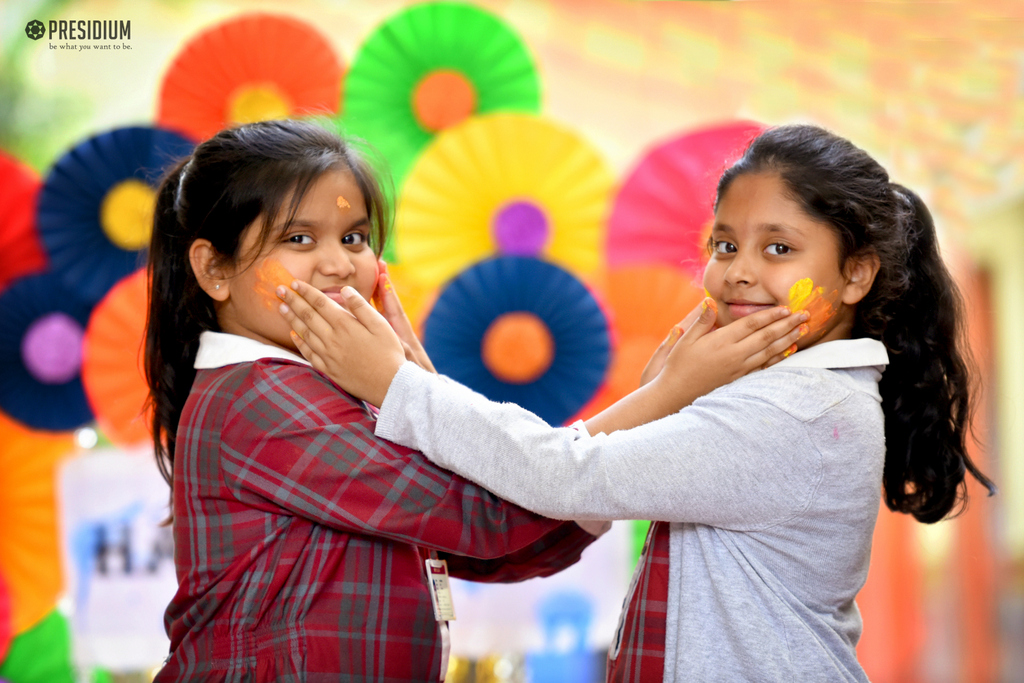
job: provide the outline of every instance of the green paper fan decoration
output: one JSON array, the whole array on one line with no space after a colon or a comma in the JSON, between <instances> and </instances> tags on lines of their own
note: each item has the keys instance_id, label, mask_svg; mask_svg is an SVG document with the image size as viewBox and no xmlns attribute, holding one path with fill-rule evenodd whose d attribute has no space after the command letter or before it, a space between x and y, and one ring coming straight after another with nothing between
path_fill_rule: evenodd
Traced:
<instances>
[{"instance_id":1,"label":"green paper fan decoration","mask_svg":"<svg viewBox=\"0 0 1024 683\"><path fill-rule=\"evenodd\" d=\"M14 638L6 657L0 665L0 680L16 683L73 683L76 679L73 668L70 635L70 627L66 618L59 611L53 610L37 624L27 631Z\"/></svg>"},{"instance_id":2,"label":"green paper fan decoration","mask_svg":"<svg viewBox=\"0 0 1024 683\"><path fill-rule=\"evenodd\" d=\"M455 2L431 2L404 9L377 28L360 48L345 79L342 124L345 132L364 138L380 151L386 160L399 187L416 156L437 133L473 115L497 111L540 112L540 83L534 60L519 36L497 16L477 7Z\"/></svg>"}]
</instances>

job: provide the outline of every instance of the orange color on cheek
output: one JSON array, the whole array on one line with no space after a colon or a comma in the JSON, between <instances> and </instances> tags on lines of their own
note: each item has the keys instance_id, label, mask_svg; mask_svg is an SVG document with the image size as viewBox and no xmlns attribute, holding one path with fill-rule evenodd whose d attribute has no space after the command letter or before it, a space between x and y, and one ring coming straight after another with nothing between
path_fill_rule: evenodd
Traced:
<instances>
[{"instance_id":1,"label":"orange color on cheek","mask_svg":"<svg viewBox=\"0 0 1024 683\"><path fill-rule=\"evenodd\" d=\"M267 258L256 267L256 281L254 285L254 290L263 300L264 305L270 310L274 309L281 303L276 294L277 287L282 286L289 288L295 279L287 269L276 259Z\"/></svg>"},{"instance_id":2,"label":"orange color on cheek","mask_svg":"<svg viewBox=\"0 0 1024 683\"><path fill-rule=\"evenodd\" d=\"M804 278L794 283L789 292L789 307L792 312L807 311L811 316L805 323L813 333L823 329L826 323L836 314L835 303L838 298L838 290L833 290L829 295L824 295L823 287L815 287L811 278Z\"/></svg>"}]
</instances>

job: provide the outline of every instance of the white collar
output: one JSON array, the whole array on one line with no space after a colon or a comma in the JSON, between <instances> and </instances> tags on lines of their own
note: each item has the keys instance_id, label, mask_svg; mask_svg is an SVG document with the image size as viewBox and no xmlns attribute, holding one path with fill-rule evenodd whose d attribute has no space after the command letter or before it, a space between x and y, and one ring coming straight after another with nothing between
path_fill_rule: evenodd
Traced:
<instances>
[{"instance_id":1,"label":"white collar","mask_svg":"<svg viewBox=\"0 0 1024 683\"><path fill-rule=\"evenodd\" d=\"M194 364L194 369L210 369L267 358L283 359L309 365L311 364L301 356L281 348L263 343L243 336L219 332L205 331L200 334L199 347Z\"/></svg>"},{"instance_id":2,"label":"white collar","mask_svg":"<svg viewBox=\"0 0 1024 683\"><path fill-rule=\"evenodd\" d=\"M797 352L772 367L779 368L784 366L795 367L833 369L863 367L885 367L889 362L887 351L884 345L879 341L867 338L836 340L817 344Z\"/></svg>"}]
</instances>

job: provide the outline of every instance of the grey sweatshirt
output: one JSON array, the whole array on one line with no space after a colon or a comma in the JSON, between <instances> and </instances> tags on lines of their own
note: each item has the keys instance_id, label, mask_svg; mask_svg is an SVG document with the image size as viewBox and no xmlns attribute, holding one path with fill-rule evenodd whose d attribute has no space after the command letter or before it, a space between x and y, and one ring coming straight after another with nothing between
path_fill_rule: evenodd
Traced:
<instances>
[{"instance_id":1,"label":"grey sweatshirt","mask_svg":"<svg viewBox=\"0 0 1024 683\"><path fill-rule=\"evenodd\" d=\"M854 652L862 627L854 598L866 580L873 529L879 507L885 446L878 382L888 360L883 344L870 339L825 342L797 353L769 369L755 372L712 392L675 414L631 430L590 436L579 422L574 428L552 428L530 412L512 404L499 404L406 362L395 377L383 403L375 434L421 451L433 461L526 508L557 519L647 519L671 522L665 681L867 681Z\"/></svg>"}]
</instances>

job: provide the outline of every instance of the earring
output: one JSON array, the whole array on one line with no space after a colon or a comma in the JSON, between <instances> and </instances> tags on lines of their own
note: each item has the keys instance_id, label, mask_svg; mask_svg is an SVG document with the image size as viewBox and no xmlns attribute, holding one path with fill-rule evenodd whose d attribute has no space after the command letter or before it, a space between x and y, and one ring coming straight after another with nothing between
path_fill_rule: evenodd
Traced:
<instances>
[{"instance_id":1,"label":"earring","mask_svg":"<svg viewBox=\"0 0 1024 683\"><path fill-rule=\"evenodd\" d=\"M216 284L214 288L215 290L219 290L220 288L220 284Z\"/></svg>"}]
</instances>

